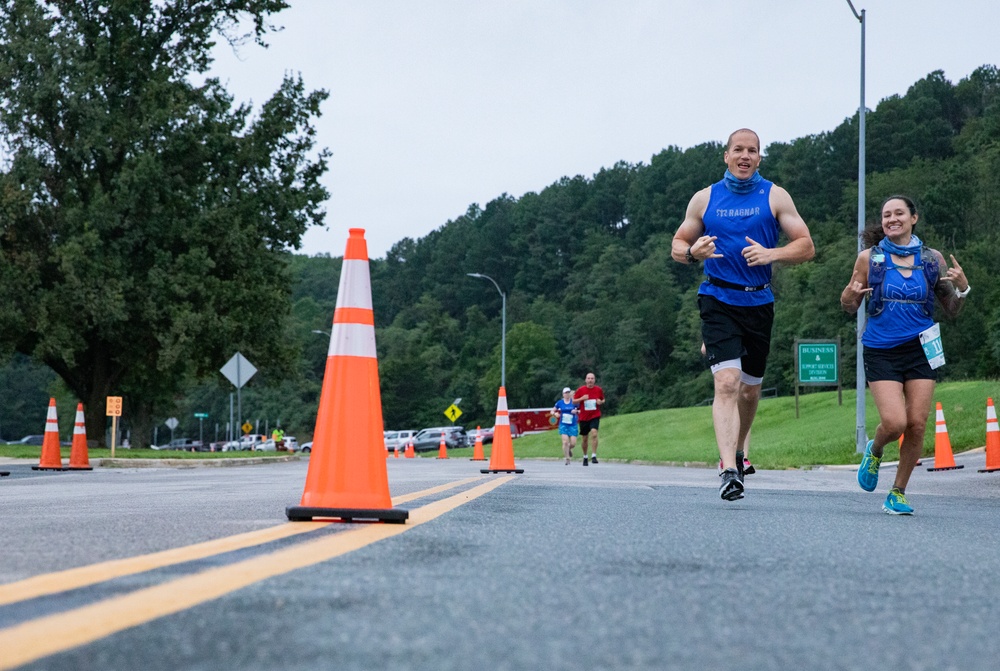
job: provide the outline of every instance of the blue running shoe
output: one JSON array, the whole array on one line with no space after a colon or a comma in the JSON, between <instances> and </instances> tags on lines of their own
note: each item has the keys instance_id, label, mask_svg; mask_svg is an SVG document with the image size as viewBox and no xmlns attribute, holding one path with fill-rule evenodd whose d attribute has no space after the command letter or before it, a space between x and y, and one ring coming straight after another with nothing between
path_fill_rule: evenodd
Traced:
<instances>
[{"instance_id":1,"label":"blue running shoe","mask_svg":"<svg viewBox=\"0 0 1000 671\"><path fill-rule=\"evenodd\" d=\"M914 509L909 504L903 492L896 488L892 488L889 493L883 507L883 511L889 514L898 515L913 515Z\"/></svg>"},{"instance_id":2,"label":"blue running shoe","mask_svg":"<svg viewBox=\"0 0 1000 671\"><path fill-rule=\"evenodd\" d=\"M872 453L873 440L869 440L866 446L865 452L857 474L858 483L863 490L870 492L875 491L878 481L878 473L881 461L881 457L876 457Z\"/></svg>"}]
</instances>

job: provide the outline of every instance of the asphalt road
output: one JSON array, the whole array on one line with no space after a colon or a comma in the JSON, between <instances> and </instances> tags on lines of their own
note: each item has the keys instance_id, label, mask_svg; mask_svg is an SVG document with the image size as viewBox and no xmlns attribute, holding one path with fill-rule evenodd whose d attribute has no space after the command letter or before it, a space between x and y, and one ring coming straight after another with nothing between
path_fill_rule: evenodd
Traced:
<instances>
[{"instance_id":1,"label":"asphalt road","mask_svg":"<svg viewBox=\"0 0 1000 671\"><path fill-rule=\"evenodd\" d=\"M466 460L388 460L393 498L460 483L398 505L411 511L409 524L286 524L283 508L299 503L308 461L230 468L100 469L87 473L37 473L20 464L0 466L13 474L0 480L0 669L704 669L996 669L1000 656L997 605L1000 600L1000 473L982 475L983 454L957 455L965 469L934 473L918 467L907 492L917 514L899 518L879 512L894 470L886 466L876 494L859 490L853 470L765 471L747 477L748 497L734 504L719 500L715 470L603 463L585 468L556 461L517 461L523 476L480 476L480 465ZM164 560L155 566L126 561L102 565L108 573L76 583L73 568L149 555ZM279 532L293 534L242 547L226 545L232 539ZM183 548L215 541L199 555Z\"/></svg>"}]
</instances>

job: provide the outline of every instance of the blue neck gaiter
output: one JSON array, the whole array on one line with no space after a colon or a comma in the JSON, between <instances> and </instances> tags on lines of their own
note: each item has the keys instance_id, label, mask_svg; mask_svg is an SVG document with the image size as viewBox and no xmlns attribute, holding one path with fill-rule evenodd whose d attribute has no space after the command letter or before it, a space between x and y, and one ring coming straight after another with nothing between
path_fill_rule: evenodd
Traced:
<instances>
[{"instance_id":1,"label":"blue neck gaiter","mask_svg":"<svg viewBox=\"0 0 1000 671\"><path fill-rule=\"evenodd\" d=\"M724 182L727 189L733 193L740 194L746 194L753 191L762 178L757 170L750 178L744 179L739 179L727 169L724 175Z\"/></svg>"},{"instance_id":2,"label":"blue neck gaiter","mask_svg":"<svg viewBox=\"0 0 1000 671\"><path fill-rule=\"evenodd\" d=\"M884 238L879 244L885 252L899 256L907 256L916 255L922 246L922 242L915 234L911 234L911 240L909 245L904 246L893 243L888 238Z\"/></svg>"}]
</instances>

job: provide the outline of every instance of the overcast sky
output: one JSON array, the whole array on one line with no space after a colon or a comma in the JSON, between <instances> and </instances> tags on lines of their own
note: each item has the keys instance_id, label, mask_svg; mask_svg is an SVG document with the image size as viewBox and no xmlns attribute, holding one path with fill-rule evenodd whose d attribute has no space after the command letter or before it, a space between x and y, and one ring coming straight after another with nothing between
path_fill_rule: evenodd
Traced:
<instances>
[{"instance_id":1,"label":"overcast sky","mask_svg":"<svg viewBox=\"0 0 1000 671\"><path fill-rule=\"evenodd\" d=\"M686 148L708 141L722 141L736 127L757 129L764 145L831 130L856 111L859 102L861 26L844 0L293 0L292 8L273 17L284 30L269 37L269 50L249 43L236 54L226 45L218 47L213 72L240 101L259 105L277 89L284 72L301 72L308 90L323 88L331 94L317 123L318 143L334 152L324 182L330 192L325 230L315 226L305 236L301 253L343 255L348 227L365 227L370 257L378 258L403 237L419 238L464 213L471 203L483 205L505 192L515 197L540 190L564 176L588 176L619 161L644 163L668 145ZM938 68L955 84L982 64L998 64L1000 4L997 0L853 0L856 10L866 9L866 102L869 109Z\"/></svg>"}]
</instances>

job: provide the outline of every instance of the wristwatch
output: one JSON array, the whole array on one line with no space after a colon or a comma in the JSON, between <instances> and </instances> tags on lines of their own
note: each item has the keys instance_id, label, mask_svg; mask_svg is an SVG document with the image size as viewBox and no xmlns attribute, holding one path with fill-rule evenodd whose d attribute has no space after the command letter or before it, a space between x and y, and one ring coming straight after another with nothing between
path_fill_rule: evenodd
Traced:
<instances>
[{"instance_id":1,"label":"wristwatch","mask_svg":"<svg viewBox=\"0 0 1000 671\"><path fill-rule=\"evenodd\" d=\"M971 285L967 285L966 289L964 291L960 291L955 287L955 293L956 297L960 298L964 298L968 295L971 290Z\"/></svg>"},{"instance_id":2,"label":"wristwatch","mask_svg":"<svg viewBox=\"0 0 1000 671\"><path fill-rule=\"evenodd\" d=\"M685 257L688 263L696 263L698 260L692 253L690 245L685 252Z\"/></svg>"}]
</instances>

